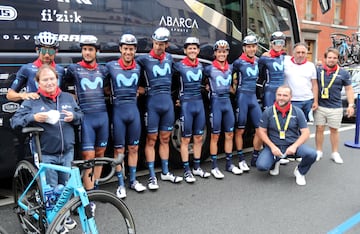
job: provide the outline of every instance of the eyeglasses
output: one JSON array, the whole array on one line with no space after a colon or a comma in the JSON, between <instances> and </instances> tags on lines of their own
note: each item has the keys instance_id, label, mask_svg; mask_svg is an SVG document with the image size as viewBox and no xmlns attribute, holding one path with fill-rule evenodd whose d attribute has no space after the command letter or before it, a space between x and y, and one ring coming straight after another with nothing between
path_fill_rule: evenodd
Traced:
<instances>
[{"instance_id":1,"label":"eyeglasses","mask_svg":"<svg viewBox=\"0 0 360 234\"><path fill-rule=\"evenodd\" d=\"M39 50L42 55L46 55L48 53L50 56L55 54L56 52L56 50L52 48L47 48L41 47L40 50Z\"/></svg>"},{"instance_id":2,"label":"eyeglasses","mask_svg":"<svg viewBox=\"0 0 360 234\"><path fill-rule=\"evenodd\" d=\"M283 40L275 40L271 42L273 43L271 44L276 45L283 45L281 46L285 45L285 41Z\"/></svg>"}]
</instances>

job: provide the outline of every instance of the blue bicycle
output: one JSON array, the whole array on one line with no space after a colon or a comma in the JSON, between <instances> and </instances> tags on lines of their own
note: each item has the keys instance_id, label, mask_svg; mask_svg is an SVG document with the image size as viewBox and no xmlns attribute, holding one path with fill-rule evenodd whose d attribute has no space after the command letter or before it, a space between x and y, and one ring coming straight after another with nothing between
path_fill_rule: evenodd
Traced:
<instances>
[{"instance_id":1,"label":"blue bicycle","mask_svg":"<svg viewBox=\"0 0 360 234\"><path fill-rule=\"evenodd\" d=\"M21 161L17 166L13 180L14 200L16 203L15 211L19 219L21 225L25 233L90 233L94 234L101 233L135 233L135 223L130 211L123 201L118 198L113 194L107 191L97 190L87 193L82 184L81 175L80 171L102 165L111 165L112 170L107 177L101 180L108 180L113 176L116 165L122 164L123 159L99 158L88 160L83 160L73 161L71 168L52 164L39 163L39 169L37 169L28 161ZM47 190L49 186L46 181L45 170L50 169L67 173L71 176L59 195L55 197L49 197ZM42 130L41 128L24 128L23 132L32 134L38 150L40 147L39 135ZM73 225L70 229L66 225L67 220L71 220ZM41 153L39 156L41 160Z\"/></svg>"},{"instance_id":2,"label":"blue bicycle","mask_svg":"<svg viewBox=\"0 0 360 234\"><path fill-rule=\"evenodd\" d=\"M344 34L336 33L332 33L334 34L331 34L332 43L332 47L335 48L337 48L339 52L339 60L338 62L340 66L344 66L344 65L353 63L353 57L351 48L348 44L348 42L351 42L351 38L348 36Z\"/></svg>"}]
</instances>

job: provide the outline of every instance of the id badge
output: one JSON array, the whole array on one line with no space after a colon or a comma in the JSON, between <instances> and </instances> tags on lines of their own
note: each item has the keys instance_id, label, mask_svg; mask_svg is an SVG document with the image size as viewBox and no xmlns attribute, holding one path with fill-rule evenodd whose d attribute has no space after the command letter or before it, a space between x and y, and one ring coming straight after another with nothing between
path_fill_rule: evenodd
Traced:
<instances>
[{"instance_id":1,"label":"id badge","mask_svg":"<svg viewBox=\"0 0 360 234\"><path fill-rule=\"evenodd\" d=\"M327 88L323 88L321 96L322 99L328 99L329 97L329 89Z\"/></svg>"},{"instance_id":2,"label":"id badge","mask_svg":"<svg viewBox=\"0 0 360 234\"><path fill-rule=\"evenodd\" d=\"M285 131L280 131L279 134L279 138L283 140L284 138L285 140Z\"/></svg>"}]
</instances>

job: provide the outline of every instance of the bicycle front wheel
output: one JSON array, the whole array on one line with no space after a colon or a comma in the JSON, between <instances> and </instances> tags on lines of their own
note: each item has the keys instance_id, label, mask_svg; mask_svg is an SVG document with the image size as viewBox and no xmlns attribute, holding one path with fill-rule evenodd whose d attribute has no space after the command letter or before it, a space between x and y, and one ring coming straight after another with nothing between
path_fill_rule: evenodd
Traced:
<instances>
[{"instance_id":1,"label":"bicycle front wheel","mask_svg":"<svg viewBox=\"0 0 360 234\"><path fill-rule=\"evenodd\" d=\"M94 217L97 229L99 234L116 233L135 233L135 223L130 211L123 201L119 199L113 194L109 192L100 190L96 190L88 193L89 200L91 205L90 211ZM75 197L68 202L58 213L50 225L46 233L50 234L59 233L64 230L64 228L68 229L69 233L82 233L82 226L77 208L82 208L82 203L79 197ZM84 225L88 225L87 220L83 220ZM73 222L77 223L76 227L73 227Z\"/></svg>"}]
</instances>

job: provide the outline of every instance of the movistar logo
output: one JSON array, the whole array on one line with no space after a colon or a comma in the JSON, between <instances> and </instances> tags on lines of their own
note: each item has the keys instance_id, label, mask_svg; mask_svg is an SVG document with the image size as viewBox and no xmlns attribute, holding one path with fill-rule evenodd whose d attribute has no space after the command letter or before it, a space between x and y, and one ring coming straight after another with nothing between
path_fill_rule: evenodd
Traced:
<instances>
[{"instance_id":1,"label":"movistar logo","mask_svg":"<svg viewBox=\"0 0 360 234\"><path fill-rule=\"evenodd\" d=\"M258 74L258 68L256 65L254 68L248 67L246 70L247 77L248 76L257 76Z\"/></svg>"},{"instance_id":2,"label":"movistar logo","mask_svg":"<svg viewBox=\"0 0 360 234\"><path fill-rule=\"evenodd\" d=\"M88 88L93 90L97 88L98 87L102 88L103 86L103 81L100 77L96 77L94 81L91 81L87 78L82 78L80 83L81 85L82 90L84 90L84 91Z\"/></svg>"},{"instance_id":3,"label":"movistar logo","mask_svg":"<svg viewBox=\"0 0 360 234\"><path fill-rule=\"evenodd\" d=\"M231 84L231 79L232 81L231 77L232 78L230 74L225 78L222 76L217 76L215 80L216 80L216 84L218 87L221 86L226 86Z\"/></svg>"},{"instance_id":4,"label":"movistar logo","mask_svg":"<svg viewBox=\"0 0 360 234\"><path fill-rule=\"evenodd\" d=\"M154 77L160 76L164 76L168 73L169 74L171 74L171 69L169 64L167 63L165 63L164 68L159 67L158 65L154 65L153 68L153 73Z\"/></svg>"},{"instance_id":5,"label":"movistar logo","mask_svg":"<svg viewBox=\"0 0 360 234\"><path fill-rule=\"evenodd\" d=\"M281 63L275 62L273 62L273 67L275 71L283 71L284 69L284 65L282 60Z\"/></svg>"},{"instance_id":6,"label":"movistar logo","mask_svg":"<svg viewBox=\"0 0 360 234\"><path fill-rule=\"evenodd\" d=\"M198 81L202 78L202 74L201 70L198 70L197 73L195 73L192 71L187 71L186 73L186 77L189 82L194 81Z\"/></svg>"},{"instance_id":7,"label":"movistar logo","mask_svg":"<svg viewBox=\"0 0 360 234\"><path fill-rule=\"evenodd\" d=\"M136 85L138 83L138 79L139 79L137 74L135 73L133 73L130 78L125 77L123 74L118 74L116 78L116 81L117 87L121 87L123 85L127 87L129 87L133 85Z\"/></svg>"}]
</instances>

